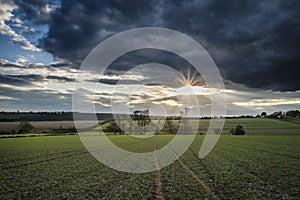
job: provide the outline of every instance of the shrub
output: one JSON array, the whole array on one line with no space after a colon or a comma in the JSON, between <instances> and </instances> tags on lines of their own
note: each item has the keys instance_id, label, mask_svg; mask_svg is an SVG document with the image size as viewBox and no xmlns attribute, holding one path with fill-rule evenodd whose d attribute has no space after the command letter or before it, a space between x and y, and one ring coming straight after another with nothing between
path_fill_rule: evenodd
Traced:
<instances>
[{"instance_id":1,"label":"shrub","mask_svg":"<svg viewBox=\"0 0 300 200\"><path fill-rule=\"evenodd\" d=\"M230 132L232 135L245 135L245 131L242 125L237 125L235 129L231 129Z\"/></svg>"}]
</instances>

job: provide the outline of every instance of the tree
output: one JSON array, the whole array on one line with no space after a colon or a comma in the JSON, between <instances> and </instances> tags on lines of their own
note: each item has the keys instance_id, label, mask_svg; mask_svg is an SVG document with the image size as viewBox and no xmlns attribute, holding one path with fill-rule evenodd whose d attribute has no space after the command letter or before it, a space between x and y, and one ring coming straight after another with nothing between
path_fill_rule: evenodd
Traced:
<instances>
[{"instance_id":1,"label":"tree","mask_svg":"<svg viewBox=\"0 0 300 200\"><path fill-rule=\"evenodd\" d=\"M300 111L298 110L291 110L286 112L286 116L295 117L300 117Z\"/></svg>"},{"instance_id":2,"label":"tree","mask_svg":"<svg viewBox=\"0 0 300 200\"><path fill-rule=\"evenodd\" d=\"M267 113L266 112L262 112L261 115L261 117L266 117L267 115Z\"/></svg>"},{"instance_id":3,"label":"tree","mask_svg":"<svg viewBox=\"0 0 300 200\"><path fill-rule=\"evenodd\" d=\"M32 132L34 128L28 121L21 121L19 125L18 124L18 129L17 133L19 134L28 133Z\"/></svg>"},{"instance_id":4,"label":"tree","mask_svg":"<svg viewBox=\"0 0 300 200\"><path fill-rule=\"evenodd\" d=\"M137 110L133 112L134 121L137 122L137 126L135 130L135 133L138 134L144 135L146 132L146 128L149 117L149 110L145 110L141 111L139 110Z\"/></svg>"},{"instance_id":5,"label":"tree","mask_svg":"<svg viewBox=\"0 0 300 200\"><path fill-rule=\"evenodd\" d=\"M283 117L282 112L281 111L277 112L277 111L269 115L269 117L274 118L278 118L279 119Z\"/></svg>"}]
</instances>

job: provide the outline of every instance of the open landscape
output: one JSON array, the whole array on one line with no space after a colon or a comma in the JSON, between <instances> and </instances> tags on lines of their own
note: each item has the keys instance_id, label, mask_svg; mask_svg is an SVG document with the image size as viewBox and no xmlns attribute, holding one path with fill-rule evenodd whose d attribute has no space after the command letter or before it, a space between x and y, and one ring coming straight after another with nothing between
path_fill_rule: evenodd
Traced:
<instances>
[{"instance_id":1,"label":"open landscape","mask_svg":"<svg viewBox=\"0 0 300 200\"><path fill-rule=\"evenodd\" d=\"M300 0L203 0L199 1L175 0L0 0L0 200L75 200L79 199L102 200L282 200L300 200L300 13Z\"/></svg>"},{"instance_id":2,"label":"open landscape","mask_svg":"<svg viewBox=\"0 0 300 200\"><path fill-rule=\"evenodd\" d=\"M158 171L141 174L134 174L116 171L99 162L85 149L77 135L70 135L10 138L0 139L0 162L1 172L0 185L0 199L23 199L30 198L53 199L297 199L299 195L300 173L300 124L273 119L253 118L255 119L228 119L225 124L223 132L217 144L207 157L200 159L197 154L205 136L201 135L196 136L195 140L185 153L176 162ZM110 140L121 148L135 152L152 152L154 147L158 149L166 145L174 136L169 134L157 135L147 139L136 138L126 135L116 135L107 133ZM229 134L229 129L237 124L242 124L246 131L246 135L236 136ZM207 129L208 120L200 120L200 126L203 130Z\"/></svg>"}]
</instances>

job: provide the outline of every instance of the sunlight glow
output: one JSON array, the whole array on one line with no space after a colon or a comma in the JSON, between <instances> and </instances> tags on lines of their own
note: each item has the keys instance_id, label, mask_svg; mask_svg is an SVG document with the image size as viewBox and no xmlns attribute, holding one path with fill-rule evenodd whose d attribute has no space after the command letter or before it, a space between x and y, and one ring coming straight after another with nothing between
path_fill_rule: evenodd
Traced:
<instances>
[{"instance_id":1,"label":"sunlight glow","mask_svg":"<svg viewBox=\"0 0 300 200\"><path fill-rule=\"evenodd\" d=\"M195 86L200 84L201 80L202 79L197 78L197 73L193 73L193 75L190 68L188 68L186 76L185 76L182 74L180 74L179 80L180 84L184 85L185 86Z\"/></svg>"},{"instance_id":2,"label":"sunlight glow","mask_svg":"<svg viewBox=\"0 0 300 200\"><path fill-rule=\"evenodd\" d=\"M283 98L281 99L256 99L246 102L233 102L234 105L249 107L256 106L270 106L283 105L296 104L300 104L300 98L290 99Z\"/></svg>"}]
</instances>

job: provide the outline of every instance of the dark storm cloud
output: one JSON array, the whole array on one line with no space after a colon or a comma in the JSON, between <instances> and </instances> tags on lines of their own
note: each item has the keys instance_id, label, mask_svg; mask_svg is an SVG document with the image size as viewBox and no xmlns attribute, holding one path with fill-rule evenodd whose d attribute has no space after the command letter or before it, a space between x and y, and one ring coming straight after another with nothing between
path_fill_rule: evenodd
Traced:
<instances>
[{"instance_id":1,"label":"dark storm cloud","mask_svg":"<svg viewBox=\"0 0 300 200\"><path fill-rule=\"evenodd\" d=\"M69 63L53 63L49 65L52 67L58 67L56 68L63 67L68 67L66 68L71 67L75 67L73 66Z\"/></svg>"},{"instance_id":2,"label":"dark storm cloud","mask_svg":"<svg viewBox=\"0 0 300 200\"><path fill-rule=\"evenodd\" d=\"M162 50L147 48L149 49L145 49L133 51L121 56L114 61L108 68L108 73L112 71L116 73L118 73L118 71L123 72L131 69L136 66L145 64L150 63L158 63L169 66L179 71L185 72L181 69L186 68L190 68L192 70L191 64L183 58L180 56L174 53Z\"/></svg>"},{"instance_id":3,"label":"dark storm cloud","mask_svg":"<svg viewBox=\"0 0 300 200\"><path fill-rule=\"evenodd\" d=\"M76 80L74 79L65 77L53 76L46 76L46 77L39 75L32 74L24 75L14 75L0 74L0 84L6 84L16 86L31 86L38 82L44 82L48 80L55 80L61 82L73 82Z\"/></svg>"},{"instance_id":4,"label":"dark storm cloud","mask_svg":"<svg viewBox=\"0 0 300 200\"><path fill-rule=\"evenodd\" d=\"M0 74L0 84L7 84L15 86L27 86L32 85L37 81L41 81L43 80L43 76L37 75L8 75Z\"/></svg>"},{"instance_id":5,"label":"dark storm cloud","mask_svg":"<svg viewBox=\"0 0 300 200\"><path fill-rule=\"evenodd\" d=\"M16 5L18 5L21 9L17 10L19 11L18 15L21 19L26 20L31 20L37 23L42 24L48 23L51 18L51 12L56 9L57 5L53 3L56 1L46 0L15 0Z\"/></svg>"},{"instance_id":6,"label":"dark storm cloud","mask_svg":"<svg viewBox=\"0 0 300 200\"><path fill-rule=\"evenodd\" d=\"M76 80L72 78L71 78L56 76L48 76L45 78L52 80L56 80L66 82L73 82Z\"/></svg>"},{"instance_id":7,"label":"dark storm cloud","mask_svg":"<svg viewBox=\"0 0 300 200\"><path fill-rule=\"evenodd\" d=\"M9 88L0 88L0 93L5 95L6 96L12 98L8 100L4 100L0 99L0 103L4 102L2 109L12 110L13 109L21 109L24 111L34 110L35 111L47 110L51 111L60 110L69 110L71 109L71 105L72 97L70 94L66 94L54 93L50 90L32 90L28 91L24 90L20 90ZM32 102L34 99L34 103L30 104L28 104L28 102ZM60 97L64 97L63 99ZM19 106L22 105L21 107Z\"/></svg>"},{"instance_id":8,"label":"dark storm cloud","mask_svg":"<svg viewBox=\"0 0 300 200\"><path fill-rule=\"evenodd\" d=\"M99 81L97 82L110 85L114 85L120 80L114 79L99 79Z\"/></svg>"},{"instance_id":9,"label":"dark storm cloud","mask_svg":"<svg viewBox=\"0 0 300 200\"><path fill-rule=\"evenodd\" d=\"M52 13L50 22L49 23L50 29L47 35L40 42L40 46L47 51L51 53L56 57L67 59L78 65L79 65L88 52L104 39L122 30L139 26L147 25L142 21L153 13L153 5L156 5L151 1L101 1L92 1L94 0L80 1L70 0L70 1L61 1L61 8Z\"/></svg>"},{"instance_id":10,"label":"dark storm cloud","mask_svg":"<svg viewBox=\"0 0 300 200\"><path fill-rule=\"evenodd\" d=\"M300 52L298 45L300 42L300 15L298 11L300 7L299 1L245 1L231 0L229 1L207 1L207 3L199 3L199 5L194 5L183 2L176 5L172 5L172 9L167 10L164 15L164 19L174 19L167 21L167 27L173 27L192 35L206 47L216 62L223 76L227 79L237 83L242 83L249 87L278 90L300 90L300 82L298 81ZM181 8L182 12L171 12Z\"/></svg>"},{"instance_id":11,"label":"dark storm cloud","mask_svg":"<svg viewBox=\"0 0 300 200\"><path fill-rule=\"evenodd\" d=\"M161 26L177 30L187 34L201 43L209 52L217 64L224 78L233 82L243 84L249 87L284 91L289 90L300 90L299 74L300 52L299 47L300 41L300 2L295 0L287 1L283 0L243 1L238 0L218 1L154 1L90 1L65 0L61 2L61 7L53 10L47 22L49 26L49 32L40 41L40 47L51 53L56 57L68 60L78 66L89 51L106 38L116 33L137 27L148 26ZM138 54L126 57L129 59L120 60L115 66L122 68L126 65L139 64L157 57L161 63L164 57L166 63L170 62L170 58L164 55L150 54ZM44 19L32 11L31 16ZM30 9L25 7L24 12L30 13ZM181 64L181 69L187 66Z\"/></svg>"}]
</instances>

